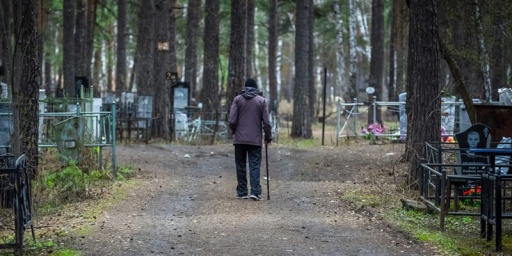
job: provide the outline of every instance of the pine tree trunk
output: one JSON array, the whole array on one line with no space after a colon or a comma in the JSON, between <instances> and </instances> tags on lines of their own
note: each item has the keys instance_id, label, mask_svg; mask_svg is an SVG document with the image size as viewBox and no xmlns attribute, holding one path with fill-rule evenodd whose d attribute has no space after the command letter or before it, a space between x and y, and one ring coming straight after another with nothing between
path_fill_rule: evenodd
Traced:
<instances>
[{"instance_id":1,"label":"pine tree trunk","mask_svg":"<svg viewBox=\"0 0 512 256\"><path fill-rule=\"evenodd\" d=\"M384 5L383 0L372 0L372 7L371 40L371 50L370 73L370 79L371 81L370 86L374 87L375 92L372 96L376 96L375 101L382 101L383 91L384 58ZM369 118L368 123L370 124L375 122L384 125L382 118L382 112L380 107L377 107L375 115L376 119L374 121L373 108L370 108L368 118Z\"/></svg>"},{"instance_id":2,"label":"pine tree trunk","mask_svg":"<svg viewBox=\"0 0 512 256\"><path fill-rule=\"evenodd\" d=\"M439 52L437 22L434 0L410 0L410 23L409 46L408 75L407 99L406 108L408 124L405 158L411 163L410 169L409 184L415 184L420 176L420 160L424 153L424 142L436 142L440 141L440 129L441 123L440 119L441 99L438 76L439 72Z\"/></svg>"},{"instance_id":3,"label":"pine tree trunk","mask_svg":"<svg viewBox=\"0 0 512 256\"><path fill-rule=\"evenodd\" d=\"M227 96L226 101L228 102L226 111L229 115L229 108L232 100L243 88L245 77L245 52L246 54L245 45L246 47L245 40L246 36L245 26L241 26L240 24L246 24L246 15L247 1L231 0L231 26L230 41L229 56L228 81L226 95Z\"/></svg>"},{"instance_id":4,"label":"pine tree trunk","mask_svg":"<svg viewBox=\"0 0 512 256\"><path fill-rule=\"evenodd\" d=\"M309 106L308 82L309 80L309 60L308 56L309 48L309 27L307 18L300 18L309 16L309 0L297 0L297 12L295 42L295 72L293 96L293 112L291 132L290 136L294 138L311 138L311 126Z\"/></svg>"},{"instance_id":5,"label":"pine tree trunk","mask_svg":"<svg viewBox=\"0 0 512 256\"><path fill-rule=\"evenodd\" d=\"M126 29L126 15L127 17L126 8L126 0L117 0L118 13L117 22L117 40L116 63L116 71L115 75L116 81L116 91L123 92L127 90L126 78L127 74L126 49L126 37L125 33Z\"/></svg>"},{"instance_id":6,"label":"pine tree trunk","mask_svg":"<svg viewBox=\"0 0 512 256\"><path fill-rule=\"evenodd\" d=\"M278 104L277 85L278 79L277 72L278 74L277 61L277 55L278 33L277 4L277 0L271 0L269 8L269 24L268 31L269 35L268 48L268 57L269 91L269 111L277 113Z\"/></svg>"},{"instance_id":7,"label":"pine tree trunk","mask_svg":"<svg viewBox=\"0 0 512 256\"><path fill-rule=\"evenodd\" d=\"M211 0L205 2L205 12L206 14L203 34L204 50L203 67L204 65L203 74L203 82L202 89L200 93L200 100L203 104L203 111L211 111L219 108L220 101L219 88L219 80L218 76L219 66L219 14L220 4L219 0Z\"/></svg>"},{"instance_id":8,"label":"pine tree trunk","mask_svg":"<svg viewBox=\"0 0 512 256\"><path fill-rule=\"evenodd\" d=\"M13 66L21 72L16 74L23 74L16 77L11 86L12 90L13 116L14 131L12 146L12 152L17 156L24 152L27 156L30 168L37 169L38 141L38 119L39 110L38 97L40 81L40 69L37 50L37 39L40 35L36 29L37 25L36 20L35 5L33 0L15 1L13 6L14 16L15 40L16 44L15 59Z\"/></svg>"},{"instance_id":9,"label":"pine tree trunk","mask_svg":"<svg viewBox=\"0 0 512 256\"><path fill-rule=\"evenodd\" d=\"M63 5L63 63L64 85L64 95L68 97L75 97L75 37L74 33L75 11L75 1L64 1Z\"/></svg>"},{"instance_id":10,"label":"pine tree trunk","mask_svg":"<svg viewBox=\"0 0 512 256\"><path fill-rule=\"evenodd\" d=\"M255 4L254 0L247 0L247 4L246 27L246 43L245 50L246 48L245 59L245 76L248 77L255 77L255 76L252 64L253 54L253 50L255 35L255 26L254 22L255 16ZM261 85L261 80L260 83Z\"/></svg>"},{"instance_id":11,"label":"pine tree trunk","mask_svg":"<svg viewBox=\"0 0 512 256\"><path fill-rule=\"evenodd\" d=\"M199 26L200 16L201 0L188 0L187 14L186 37L185 62L185 81L189 83L190 89L191 97L195 97L196 92L197 88L197 76L198 72L197 57L196 53L197 51L197 41L199 34Z\"/></svg>"}]
</instances>

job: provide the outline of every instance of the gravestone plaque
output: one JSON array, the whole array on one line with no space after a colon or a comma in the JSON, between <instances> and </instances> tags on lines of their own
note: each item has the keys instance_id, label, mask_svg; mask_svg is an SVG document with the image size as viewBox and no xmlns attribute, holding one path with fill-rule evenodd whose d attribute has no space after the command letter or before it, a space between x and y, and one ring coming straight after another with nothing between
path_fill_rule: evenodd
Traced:
<instances>
[{"instance_id":1,"label":"gravestone plaque","mask_svg":"<svg viewBox=\"0 0 512 256\"><path fill-rule=\"evenodd\" d=\"M456 136L460 151L457 155L457 159L459 163L464 164L476 165L489 163L487 157L482 156L475 154L466 152L469 150L476 148L489 148L491 142L490 127L484 124L478 123L473 125L466 130L460 133L457 133ZM475 167L460 167L456 168L457 173L459 174L465 171L470 172L479 169L480 167L473 166Z\"/></svg>"},{"instance_id":2,"label":"gravestone plaque","mask_svg":"<svg viewBox=\"0 0 512 256\"><path fill-rule=\"evenodd\" d=\"M407 122L406 105L407 93L402 93L400 94L399 95L399 117L400 131L401 139L405 139L405 137L407 133Z\"/></svg>"},{"instance_id":3,"label":"gravestone plaque","mask_svg":"<svg viewBox=\"0 0 512 256\"><path fill-rule=\"evenodd\" d=\"M137 116L141 118L148 118L148 119L152 118L152 96L140 96L138 97L138 101L137 108L138 106L137 112ZM139 121L139 127L144 128L148 128L145 121ZM150 126L152 122L148 122L148 126Z\"/></svg>"},{"instance_id":4,"label":"gravestone plaque","mask_svg":"<svg viewBox=\"0 0 512 256\"><path fill-rule=\"evenodd\" d=\"M184 111L187 106L189 106L189 91L190 89L188 83L184 82L179 82L173 86L173 107L174 111Z\"/></svg>"}]
</instances>

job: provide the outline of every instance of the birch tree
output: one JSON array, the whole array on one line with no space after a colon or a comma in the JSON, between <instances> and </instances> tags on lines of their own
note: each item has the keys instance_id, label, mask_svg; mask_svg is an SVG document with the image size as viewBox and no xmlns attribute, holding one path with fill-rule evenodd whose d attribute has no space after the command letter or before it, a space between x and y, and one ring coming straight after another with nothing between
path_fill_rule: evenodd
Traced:
<instances>
[{"instance_id":1,"label":"birch tree","mask_svg":"<svg viewBox=\"0 0 512 256\"><path fill-rule=\"evenodd\" d=\"M341 95L343 95L345 102L350 102L351 100L350 98L346 98L348 95L349 88L345 86L345 55L343 49L343 19L341 18L341 14L339 0L334 0L333 4L334 6L334 13L336 25L336 71L337 75L335 77L336 84L339 86Z\"/></svg>"},{"instance_id":2,"label":"birch tree","mask_svg":"<svg viewBox=\"0 0 512 256\"><path fill-rule=\"evenodd\" d=\"M349 63L350 69L350 89L348 94L350 98L348 100L350 101L357 96L357 46L358 46L357 42L356 33L357 29L356 28L357 24L356 13L356 0L349 0L349 45L350 59Z\"/></svg>"},{"instance_id":3,"label":"birch tree","mask_svg":"<svg viewBox=\"0 0 512 256\"><path fill-rule=\"evenodd\" d=\"M491 91L492 91L490 69L489 58L487 48L485 44L485 41L483 33L482 17L478 0L474 0L473 2L475 9L475 19L477 30L477 35L480 52L481 69L483 74L484 88L484 96L486 102L490 102L492 98Z\"/></svg>"}]
</instances>

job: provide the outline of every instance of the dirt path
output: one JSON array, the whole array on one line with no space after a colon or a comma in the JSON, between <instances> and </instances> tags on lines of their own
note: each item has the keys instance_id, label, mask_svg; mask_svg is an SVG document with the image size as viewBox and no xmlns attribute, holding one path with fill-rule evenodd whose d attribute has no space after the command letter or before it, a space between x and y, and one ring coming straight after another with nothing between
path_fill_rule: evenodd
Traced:
<instances>
[{"instance_id":1,"label":"dirt path","mask_svg":"<svg viewBox=\"0 0 512 256\"><path fill-rule=\"evenodd\" d=\"M266 200L266 181L262 180L264 200L257 202L251 200L235 199L235 188L236 184L232 145L211 146L135 145L118 147L118 164L142 168L141 187L131 192L127 199L98 218L95 229L90 235L79 239L79 244L74 245L86 255L314 255L435 255L423 245L412 241L371 218L363 217L338 198L348 184L353 184L358 178L353 171L358 171L354 166L375 165L387 155L395 154L401 148L372 148L373 152L368 152L368 148L323 148L311 150L294 149L275 146L269 147L270 177L270 200ZM266 170L263 160L262 178Z\"/></svg>"}]
</instances>

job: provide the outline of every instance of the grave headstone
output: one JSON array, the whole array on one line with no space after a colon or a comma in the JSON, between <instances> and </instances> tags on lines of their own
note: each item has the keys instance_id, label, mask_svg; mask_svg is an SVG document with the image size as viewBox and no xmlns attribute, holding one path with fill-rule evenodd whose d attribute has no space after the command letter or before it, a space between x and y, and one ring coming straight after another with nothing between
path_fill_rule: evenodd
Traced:
<instances>
[{"instance_id":1,"label":"grave headstone","mask_svg":"<svg viewBox=\"0 0 512 256\"><path fill-rule=\"evenodd\" d=\"M13 130L12 113L11 105L12 104L4 102L0 103L0 152L7 153L6 148L10 146L11 139L11 135Z\"/></svg>"},{"instance_id":2,"label":"grave headstone","mask_svg":"<svg viewBox=\"0 0 512 256\"><path fill-rule=\"evenodd\" d=\"M501 105L505 105L512 106L512 89L510 88L501 88L498 90L499 96L499 104Z\"/></svg>"},{"instance_id":3,"label":"grave headstone","mask_svg":"<svg viewBox=\"0 0 512 256\"><path fill-rule=\"evenodd\" d=\"M405 137L407 133L407 122L406 105L407 93L403 93L399 94L399 122L401 139L405 139Z\"/></svg>"},{"instance_id":4,"label":"grave headstone","mask_svg":"<svg viewBox=\"0 0 512 256\"><path fill-rule=\"evenodd\" d=\"M179 82L173 86L173 109L176 111L183 111L188 105L189 107L189 87L188 83L184 82Z\"/></svg>"},{"instance_id":5,"label":"grave headstone","mask_svg":"<svg viewBox=\"0 0 512 256\"><path fill-rule=\"evenodd\" d=\"M471 149L478 148L489 148L491 141L491 134L490 127L484 124L478 123L471 126L467 129L461 133L457 133L456 136L460 151L457 155L457 159L458 163L475 165L480 164L487 164L488 162L487 157L480 156L472 153L466 152ZM461 173L463 171L469 171L478 169L479 167L472 166L474 167L457 167L456 169L457 173Z\"/></svg>"},{"instance_id":6,"label":"grave headstone","mask_svg":"<svg viewBox=\"0 0 512 256\"><path fill-rule=\"evenodd\" d=\"M445 134L449 135L453 135L455 130L455 97L442 97L441 102L442 100L441 107L441 125L442 127L443 125Z\"/></svg>"},{"instance_id":7,"label":"grave headstone","mask_svg":"<svg viewBox=\"0 0 512 256\"><path fill-rule=\"evenodd\" d=\"M150 96L139 96L137 100L138 101L137 108L137 116L143 118L152 118L152 97ZM142 121L137 125L142 128L149 128L147 127L146 126L146 122ZM150 127L151 123L151 122L147 123Z\"/></svg>"}]
</instances>

